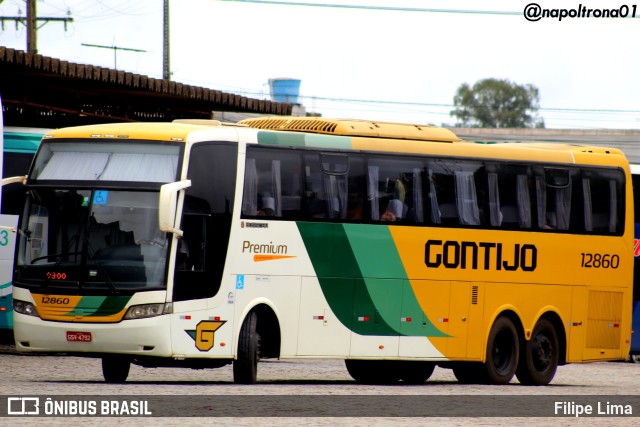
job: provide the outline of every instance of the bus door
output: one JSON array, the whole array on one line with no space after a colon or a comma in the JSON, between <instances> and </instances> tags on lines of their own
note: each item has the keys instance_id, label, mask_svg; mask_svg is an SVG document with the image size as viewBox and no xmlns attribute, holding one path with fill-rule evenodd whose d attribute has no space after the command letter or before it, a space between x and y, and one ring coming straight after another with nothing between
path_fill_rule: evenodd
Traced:
<instances>
[{"instance_id":1,"label":"bus door","mask_svg":"<svg viewBox=\"0 0 640 427\"><path fill-rule=\"evenodd\" d=\"M451 288L449 322L449 330L450 338L448 339L447 356L450 358L463 358L473 360L479 360L482 356L482 346L485 341L485 338L482 333L483 317L483 305L481 300L482 296L481 291L483 287L481 284L470 282L451 282Z\"/></svg>"}]
</instances>

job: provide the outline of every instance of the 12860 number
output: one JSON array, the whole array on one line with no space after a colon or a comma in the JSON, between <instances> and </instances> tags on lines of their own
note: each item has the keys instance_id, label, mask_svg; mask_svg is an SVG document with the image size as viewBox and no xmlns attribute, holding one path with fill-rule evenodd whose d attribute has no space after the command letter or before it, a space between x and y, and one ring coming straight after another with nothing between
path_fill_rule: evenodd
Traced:
<instances>
[{"instance_id":1,"label":"12860 number","mask_svg":"<svg viewBox=\"0 0 640 427\"><path fill-rule=\"evenodd\" d=\"M581 253L582 258L581 263L581 267L586 268L608 268L617 269L619 266L619 256L615 254L586 253Z\"/></svg>"}]
</instances>

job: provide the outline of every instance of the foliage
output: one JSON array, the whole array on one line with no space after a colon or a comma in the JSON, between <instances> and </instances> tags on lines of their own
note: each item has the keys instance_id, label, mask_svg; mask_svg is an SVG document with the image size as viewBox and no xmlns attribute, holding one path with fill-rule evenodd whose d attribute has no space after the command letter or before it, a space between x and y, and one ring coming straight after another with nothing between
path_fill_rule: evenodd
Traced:
<instances>
[{"instance_id":1,"label":"foliage","mask_svg":"<svg viewBox=\"0 0 640 427\"><path fill-rule=\"evenodd\" d=\"M477 82L471 88L467 83L463 83L458 89L454 99L455 110L451 111L450 115L457 118L456 126L471 127L500 128L520 128L531 127L544 128L544 121L537 114L539 107L539 90L531 84L519 85L505 79L485 79Z\"/></svg>"}]
</instances>

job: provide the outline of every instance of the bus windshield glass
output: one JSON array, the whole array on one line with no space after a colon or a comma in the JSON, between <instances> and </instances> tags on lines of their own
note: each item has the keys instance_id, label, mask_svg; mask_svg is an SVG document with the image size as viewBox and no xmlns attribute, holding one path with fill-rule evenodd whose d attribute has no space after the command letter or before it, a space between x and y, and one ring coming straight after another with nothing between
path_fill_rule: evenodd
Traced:
<instances>
[{"instance_id":1,"label":"bus windshield glass","mask_svg":"<svg viewBox=\"0 0 640 427\"><path fill-rule=\"evenodd\" d=\"M74 291L121 292L157 289L164 289L166 260L168 252L168 238L158 227L158 192L135 191L64 189L39 188L30 190L19 240L16 281L27 287L33 287L47 291Z\"/></svg>"},{"instance_id":2,"label":"bus windshield glass","mask_svg":"<svg viewBox=\"0 0 640 427\"><path fill-rule=\"evenodd\" d=\"M176 144L157 144L126 142L99 142L95 141L55 142L45 140L42 144L33 170L29 179L37 181L118 181L165 183L175 181L179 160L180 146Z\"/></svg>"}]
</instances>

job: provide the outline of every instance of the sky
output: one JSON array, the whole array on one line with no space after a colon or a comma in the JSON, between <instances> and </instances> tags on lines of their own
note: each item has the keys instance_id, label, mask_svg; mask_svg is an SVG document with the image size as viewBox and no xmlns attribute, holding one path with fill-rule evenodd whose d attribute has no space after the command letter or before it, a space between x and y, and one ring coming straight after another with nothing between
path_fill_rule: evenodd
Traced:
<instances>
[{"instance_id":1,"label":"sky","mask_svg":"<svg viewBox=\"0 0 640 427\"><path fill-rule=\"evenodd\" d=\"M170 68L173 81L269 100L269 78L301 79L299 102L309 111L332 117L453 126L457 121L450 114L457 89L464 83L471 85L485 78L506 79L519 85L532 84L540 90L540 115L548 129L640 129L640 5L606 0L535 0L553 16L530 22L523 15L529 0L300 0L170 0ZM103 66L162 79L163 68L163 0L37 0L38 17L72 17L73 23L41 22L37 35L37 53L68 61ZM6 20L0 30L0 45L26 51L26 27ZM558 17L562 9L575 15L580 6L600 12L614 7L630 18ZM0 0L0 17L25 16L26 0ZM115 50L110 46L142 51Z\"/></svg>"}]
</instances>

